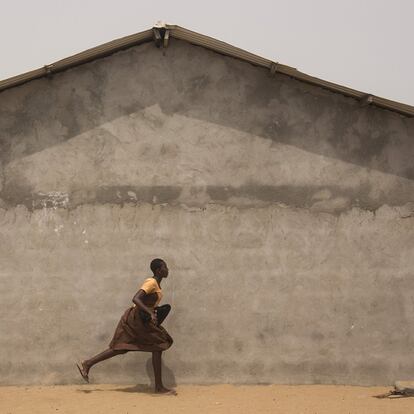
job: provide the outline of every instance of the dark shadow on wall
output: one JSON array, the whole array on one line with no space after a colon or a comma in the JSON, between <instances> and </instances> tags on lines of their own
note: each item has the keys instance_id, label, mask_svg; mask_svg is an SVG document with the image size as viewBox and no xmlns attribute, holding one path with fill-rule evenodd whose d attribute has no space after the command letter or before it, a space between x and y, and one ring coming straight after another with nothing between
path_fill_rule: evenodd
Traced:
<instances>
[{"instance_id":1,"label":"dark shadow on wall","mask_svg":"<svg viewBox=\"0 0 414 414\"><path fill-rule=\"evenodd\" d=\"M301 82L280 74L271 77L267 70L173 39L166 53L162 53L151 44L145 44L55 75L50 79L43 78L0 93L0 159L4 164L59 144L117 118L135 113L158 103L164 113L172 115L177 114L218 124L258 136L276 143L288 144L311 152L413 180L414 166L410 161L414 156L414 120L374 107L362 107L358 101ZM392 157L387 156L388 148L392 148Z\"/></svg>"}]
</instances>

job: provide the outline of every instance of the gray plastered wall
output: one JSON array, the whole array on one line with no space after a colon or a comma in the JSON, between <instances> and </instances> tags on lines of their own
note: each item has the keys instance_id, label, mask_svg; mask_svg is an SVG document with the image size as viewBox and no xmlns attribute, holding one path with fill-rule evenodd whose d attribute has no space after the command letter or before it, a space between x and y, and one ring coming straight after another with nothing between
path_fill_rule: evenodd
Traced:
<instances>
[{"instance_id":1,"label":"gray plastered wall","mask_svg":"<svg viewBox=\"0 0 414 414\"><path fill-rule=\"evenodd\" d=\"M318 88L172 38L168 49L157 49L151 42L0 93L0 333L0 384L42 384L79 382L74 362L105 349L118 320L144 278L149 275L148 262L157 255L166 259L172 272L163 285L166 300L174 307L165 324L176 342L165 354L165 372L169 383L307 383L386 384L398 379L410 379L414 368L408 357L413 346L414 298L414 120L386 110L361 105L358 101ZM130 353L94 367L91 377L98 382L146 382L150 373L149 354Z\"/></svg>"}]
</instances>

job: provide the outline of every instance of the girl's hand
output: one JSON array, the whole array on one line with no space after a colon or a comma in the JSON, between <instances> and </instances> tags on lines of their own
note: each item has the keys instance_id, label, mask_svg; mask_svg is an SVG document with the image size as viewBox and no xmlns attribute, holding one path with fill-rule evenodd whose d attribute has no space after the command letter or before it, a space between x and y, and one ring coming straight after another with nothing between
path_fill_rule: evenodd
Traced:
<instances>
[{"instance_id":1,"label":"girl's hand","mask_svg":"<svg viewBox=\"0 0 414 414\"><path fill-rule=\"evenodd\" d=\"M158 323L157 316L155 311L153 312L151 312L151 320L156 326Z\"/></svg>"}]
</instances>

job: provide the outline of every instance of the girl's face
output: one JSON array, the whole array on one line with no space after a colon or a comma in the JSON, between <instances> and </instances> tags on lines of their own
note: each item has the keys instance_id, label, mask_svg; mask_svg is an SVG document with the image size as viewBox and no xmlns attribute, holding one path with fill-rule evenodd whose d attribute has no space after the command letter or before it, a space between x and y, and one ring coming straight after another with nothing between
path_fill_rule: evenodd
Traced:
<instances>
[{"instance_id":1,"label":"girl's face","mask_svg":"<svg viewBox=\"0 0 414 414\"><path fill-rule=\"evenodd\" d=\"M164 261L159 269L159 275L163 278L167 278L169 273L169 270L165 262Z\"/></svg>"}]
</instances>

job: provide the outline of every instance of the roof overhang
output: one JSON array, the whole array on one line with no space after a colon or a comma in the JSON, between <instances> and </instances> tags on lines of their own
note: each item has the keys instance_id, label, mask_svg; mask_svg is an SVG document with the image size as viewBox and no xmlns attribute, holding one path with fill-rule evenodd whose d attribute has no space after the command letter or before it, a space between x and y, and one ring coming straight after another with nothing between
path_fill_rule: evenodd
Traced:
<instances>
[{"instance_id":1,"label":"roof overhang","mask_svg":"<svg viewBox=\"0 0 414 414\"><path fill-rule=\"evenodd\" d=\"M359 100L364 104L374 105L383 108L408 116L414 116L414 107L409 105L379 97L314 77L301 72L294 68L266 59L216 39L195 32L176 25L158 24L151 29L115 40L87 50L37 69L0 81L0 91L14 87L35 79L47 76L91 61L140 44L154 40L158 46L166 47L170 38L174 38L186 41L195 45L201 46L222 54L248 62L268 69L273 73L280 73L301 81L327 89Z\"/></svg>"}]
</instances>

